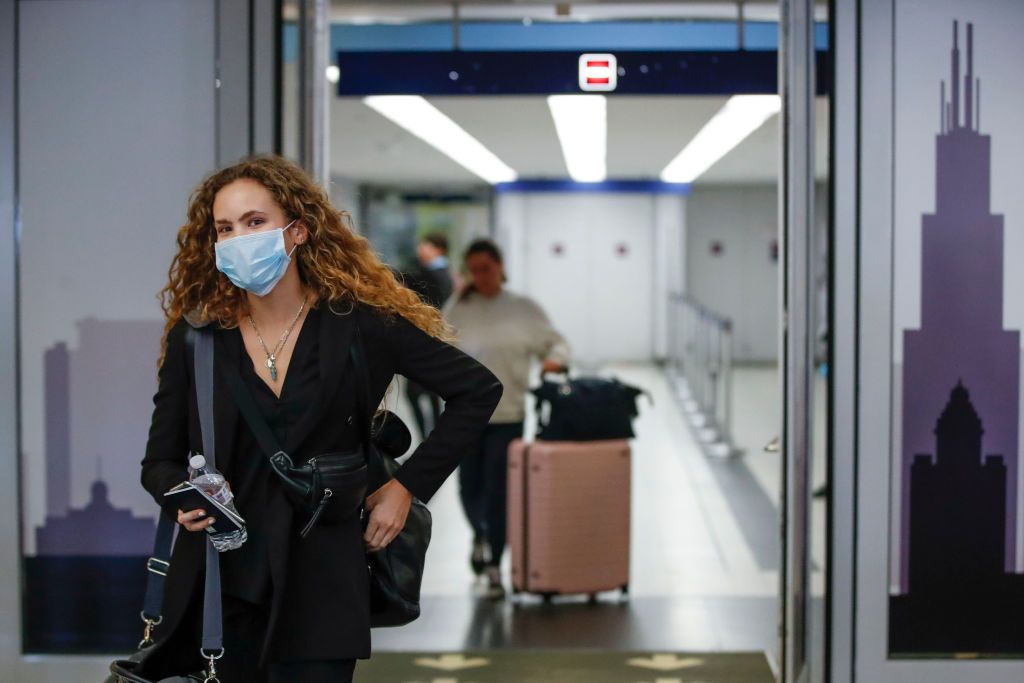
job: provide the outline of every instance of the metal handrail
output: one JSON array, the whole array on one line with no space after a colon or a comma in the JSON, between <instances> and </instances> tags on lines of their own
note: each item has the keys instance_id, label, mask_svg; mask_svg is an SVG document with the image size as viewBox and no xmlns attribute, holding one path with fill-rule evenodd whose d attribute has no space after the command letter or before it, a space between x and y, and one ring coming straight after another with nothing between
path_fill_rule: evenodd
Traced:
<instances>
[{"instance_id":1,"label":"metal handrail","mask_svg":"<svg viewBox=\"0 0 1024 683\"><path fill-rule=\"evenodd\" d=\"M729 455L736 452L732 440L733 346L733 327L730 319L710 309L686 294L669 293L669 326L670 334L667 373L684 410L688 414L700 440L707 446L709 452L720 455Z\"/></svg>"}]
</instances>

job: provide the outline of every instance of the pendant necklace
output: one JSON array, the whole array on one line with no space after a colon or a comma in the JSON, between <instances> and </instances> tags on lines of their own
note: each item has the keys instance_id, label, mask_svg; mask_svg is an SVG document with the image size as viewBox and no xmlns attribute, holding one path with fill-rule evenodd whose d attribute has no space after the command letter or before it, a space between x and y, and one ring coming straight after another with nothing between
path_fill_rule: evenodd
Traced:
<instances>
[{"instance_id":1,"label":"pendant necklace","mask_svg":"<svg viewBox=\"0 0 1024 683\"><path fill-rule=\"evenodd\" d=\"M301 306L293 319L284 332L273 352L270 352L261 336L254 320L251 314L247 316L248 320L254 331L259 342L267 356L266 367L269 369L272 381L277 382L278 374L276 363L276 356L282 349L299 318L303 312L306 304L306 300L304 296Z\"/></svg>"}]
</instances>

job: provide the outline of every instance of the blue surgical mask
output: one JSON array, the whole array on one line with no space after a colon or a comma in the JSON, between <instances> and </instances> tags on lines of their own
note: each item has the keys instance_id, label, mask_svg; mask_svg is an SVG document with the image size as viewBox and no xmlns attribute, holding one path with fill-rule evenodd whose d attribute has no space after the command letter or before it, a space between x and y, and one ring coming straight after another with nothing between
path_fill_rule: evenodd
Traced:
<instances>
[{"instance_id":1,"label":"blue surgical mask","mask_svg":"<svg viewBox=\"0 0 1024 683\"><path fill-rule=\"evenodd\" d=\"M261 297L269 293L283 277L291 260L291 253L285 252L284 233L295 221L282 228L268 230L232 238L215 244L216 266L235 285Z\"/></svg>"}]
</instances>

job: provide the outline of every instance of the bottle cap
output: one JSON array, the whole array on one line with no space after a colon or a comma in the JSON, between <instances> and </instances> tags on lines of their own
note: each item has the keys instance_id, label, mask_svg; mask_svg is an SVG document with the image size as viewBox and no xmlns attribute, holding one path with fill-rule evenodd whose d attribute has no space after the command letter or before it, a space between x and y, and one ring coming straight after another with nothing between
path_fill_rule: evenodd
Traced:
<instances>
[{"instance_id":1,"label":"bottle cap","mask_svg":"<svg viewBox=\"0 0 1024 683\"><path fill-rule=\"evenodd\" d=\"M205 457L201 454L197 454L192 456L189 460L189 464L193 470L197 470L202 468L206 466L206 462Z\"/></svg>"}]
</instances>

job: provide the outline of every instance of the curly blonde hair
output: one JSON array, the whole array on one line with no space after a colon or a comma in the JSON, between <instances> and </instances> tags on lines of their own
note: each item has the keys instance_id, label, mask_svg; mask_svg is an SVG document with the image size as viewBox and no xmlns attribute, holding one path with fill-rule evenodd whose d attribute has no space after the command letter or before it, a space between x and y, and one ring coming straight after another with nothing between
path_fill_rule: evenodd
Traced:
<instances>
[{"instance_id":1,"label":"curly blonde hair","mask_svg":"<svg viewBox=\"0 0 1024 683\"><path fill-rule=\"evenodd\" d=\"M328 195L301 168L278 156L262 155L247 159L209 175L191 194L186 223L178 231L176 252L169 269L169 281L159 294L166 321L163 346L165 352L168 331L184 316L217 323L226 328L237 326L238 317L248 311L248 300L244 291L234 285L216 267L214 246L216 237L212 208L215 196L225 186L239 179L251 179L263 185L290 219L300 219L308 228L309 238L295 254L302 283L330 306L336 303L367 304L389 315L401 315L429 335L450 341L451 331L437 309L423 302L414 292L403 285L372 249L368 240L354 232L350 214L331 205Z\"/></svg>"}]
</instances>

